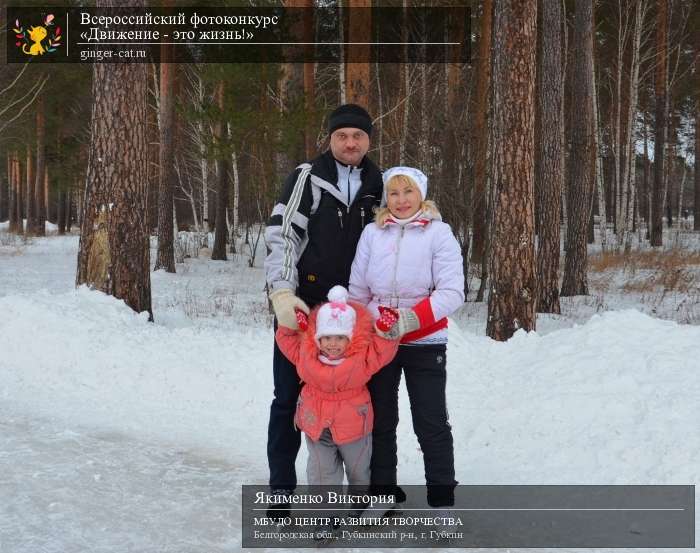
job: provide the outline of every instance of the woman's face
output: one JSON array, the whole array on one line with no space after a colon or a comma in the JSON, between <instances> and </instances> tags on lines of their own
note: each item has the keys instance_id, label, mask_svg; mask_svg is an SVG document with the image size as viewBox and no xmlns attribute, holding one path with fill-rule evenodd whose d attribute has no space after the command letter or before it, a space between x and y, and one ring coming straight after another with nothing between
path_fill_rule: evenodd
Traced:
<instances>
[{"instance_id":1,"label":"woman's face","mask_svg":"<svg viewBox=\"0 0 700 553\"><path fill-rule=\"evenodd\" d=\"M419 189L414 185L400 179L393 179L388 183L387 190L387 206L390 212L395 218L404 219L411 217L418 212L421 206L422 198Z\"/></svg>"}]
</instances>

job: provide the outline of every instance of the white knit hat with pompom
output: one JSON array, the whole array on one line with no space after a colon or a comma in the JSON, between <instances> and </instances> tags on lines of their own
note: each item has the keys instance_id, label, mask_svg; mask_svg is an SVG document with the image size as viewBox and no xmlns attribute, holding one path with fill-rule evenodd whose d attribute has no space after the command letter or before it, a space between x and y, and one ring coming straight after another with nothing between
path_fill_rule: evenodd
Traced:
<instances>
[{"instance_id":1,"label":"white knit hat with pompom","mask_svg":"<svg viewBox=\"0 0 700 553\"><path fill-rule=\"evenodd\" d=\"M328 296L329 302L324 304L319 310L317 317L317 323L315 336L317 340L322 337L327 336L345 336L352 339L353 330L356 320L356 312L351 306L347 304L348 294L347 289L340 285L336 285L329 291Z\"/></svg>"}]
</instances>

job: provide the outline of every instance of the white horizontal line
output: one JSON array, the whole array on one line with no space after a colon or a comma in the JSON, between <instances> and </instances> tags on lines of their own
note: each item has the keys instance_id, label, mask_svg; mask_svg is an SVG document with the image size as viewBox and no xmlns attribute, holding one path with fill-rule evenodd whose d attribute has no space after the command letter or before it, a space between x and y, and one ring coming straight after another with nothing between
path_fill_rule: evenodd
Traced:
<instances>
[{"instance_id":1,"label":"white horizontal line","mask_svg":"<svg viewBox=\"0 0 700 553\"><path fill-rule=\"evenodd\" d=\"M162 44L175 45L179 44L184 45L196 44L199 45L292 45L320 45L324 46L341 45L420 45L460 45L460 42L426 42L418 43L396 42L357 42L351 43L347 42L329 43L305 43L295 42L291 43L273 42L148 42L142 43L120 42L78 42L77 45L124 45L128 46L143 45L164 45Z\"/></svg>"},{"instance_id":2,"label":"white horizontal line","mask_svg":"<svg viewBox=\"0 0 700 553\"><path fill-rule=\"evenodd\" d=\"M437 511L441 510L450 511L685 511L685 508L441 508L400 508L399 511ZM292 508L293 511L358 511L359 507L354 508L320 508L316 509L310 508ZM382 511L382 508L365 508L362 512L373 511ZM267 511L269 508L253 508L252 511ZM382 512L386 512L385 508Z\"/></svg>"}]
</instances>

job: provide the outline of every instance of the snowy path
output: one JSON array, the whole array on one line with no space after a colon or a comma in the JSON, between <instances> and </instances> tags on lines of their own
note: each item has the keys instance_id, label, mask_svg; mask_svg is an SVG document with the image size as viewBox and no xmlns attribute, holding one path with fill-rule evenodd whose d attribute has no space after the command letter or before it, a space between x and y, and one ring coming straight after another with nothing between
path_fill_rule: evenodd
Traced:
<instances>
[{"instance_id":1,"label":"snowy path","mask_svg":"<svg viewBox=\"0 0 700 553\"><path fill-rule=\"evenodd\" d=\"M239 545L240 508L238 500L241 471L231 464L202 457L185 450L171 449L114 433L94 433L76 432L48 421L0 415L0 520L0 550L4 553L45 553L156 551L191 553L234 551Z\"/></svg>"}]
</instances>

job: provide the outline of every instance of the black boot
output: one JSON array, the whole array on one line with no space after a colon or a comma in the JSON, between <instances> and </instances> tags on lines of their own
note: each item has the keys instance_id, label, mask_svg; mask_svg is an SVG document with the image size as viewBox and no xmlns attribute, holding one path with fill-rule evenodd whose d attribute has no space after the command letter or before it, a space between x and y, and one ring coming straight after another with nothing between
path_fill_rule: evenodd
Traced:
<instances>
[{"instance_id":1,"label":"black boot","mask_svg":"<svg viewBox=\"0 0 700 553\"><path fill-rule=\"evenodd\" d=\"M270 519L276 522L280 522L284 518L290 516L291 508L290 498L294 490L279 489L271 491L271 494L274 498L275 501L270 502L265 515Z\"/></svg>"}]
</instances>

